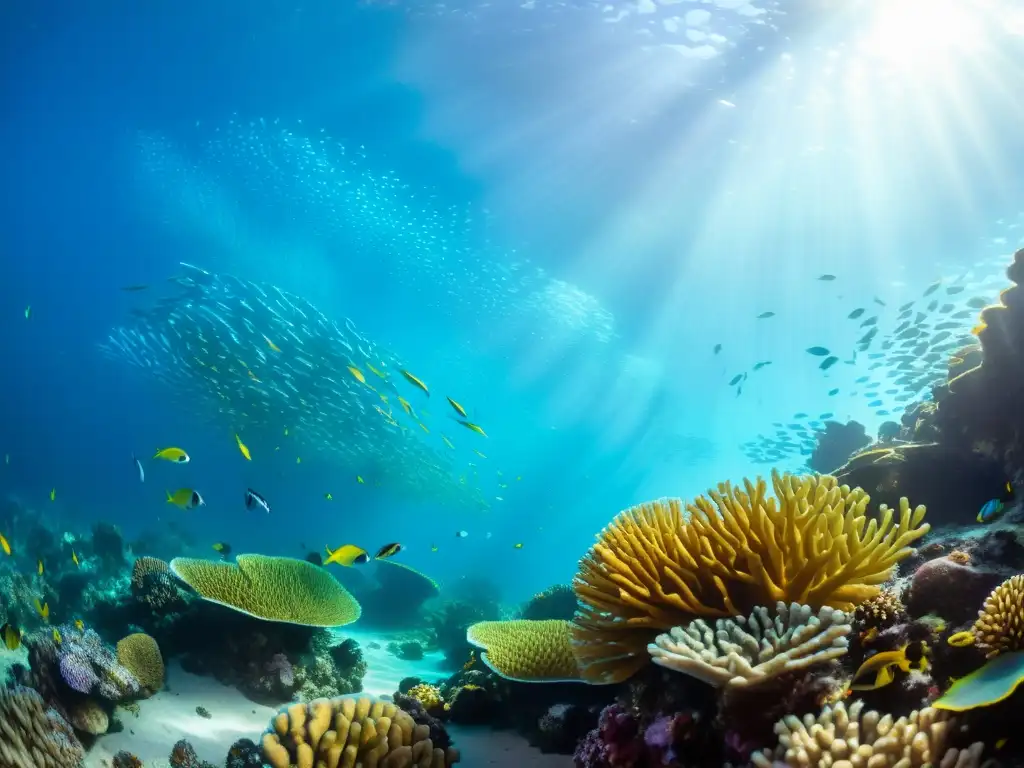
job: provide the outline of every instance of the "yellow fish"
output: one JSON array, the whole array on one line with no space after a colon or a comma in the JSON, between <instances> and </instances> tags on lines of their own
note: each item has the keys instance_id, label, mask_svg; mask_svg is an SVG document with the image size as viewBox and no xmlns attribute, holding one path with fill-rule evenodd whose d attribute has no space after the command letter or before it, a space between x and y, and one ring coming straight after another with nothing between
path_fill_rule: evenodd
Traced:
<instances>
[{"instance_id":1,"label":"yellow fish","mask_svg":"<svg viewBox=\"0 0 1024 768\"><path fill-rule=\"evenodd\" d=\"M296 457L296 464L301 464L302 460L301 457Z\"/></svg>"},{"instance_id":2,"label":"yellow fish","mask_svg":"<svg viewBox=\"0 0 1024 768\"><path fill-rule=\"evenodd\" d=\"M356 380L363 384L366 384L366 380L364 375L360 369L354 366L347 366L347 369Z\"/></svg>"},{"instance_id":3,"label":"yellow fish","mask_svg":"<svg viewBox=\"0 0 1024 768\"><path fill-rule=\"evenodd\" d=\"M465 419L469 417L466 411L463 406L447 395L446 398L449 403L458 414Z\"/></svg>"},{"instance_id":4,"label":"yellow fish","mask_svg":"<svg viewBox=\"0 0 1024 768\"><path fill-rule=\"evenodd\" d=\"M263 336L269 348L273 351L279 353L282 351L271 339L265 335Z\"/></svg>"},{"instance_id":5,"label":"yellow fish","mask_svg":"<svg viewBox=\"0 0 1024 768\"><path fill-rule=\"evenodd\" d=\"M432 552L436 552L438 551L438 547L436 544L432 544L430 548L431 553Z\"/></svg>"},{"instance_id":6,"label":"yellow fish","mask_svg":"<svg viewBox=\"0 0 1024 768\"><path fill-rule=\"evenodd\" d=\"M22 634L21 630L9 623L5 623L0 629L0 639L2 639L4 646L10 650L16 650L20 647L21 643Z\"/></svg>"},{"instance_id":7,"label":"yellow fish","mask_svg":"<svg viewBox=\"0 0 1024 768\"><path fill-rule=\"evenodd\" d=\"M333 501L333 495L329 492L328 492L324 494L324 498L329 501Z\"/></svg>"},{"instance_id":8,"label":"yellow fish","mask_svg":"<svg viewBox=\"0 0 1024 768\"><path fill-rule=\"evenodd\" d=\"M397 398L401 406L407 415L414 416L411 404L402 396L398 396Z\"/></svg>"},{"instance_id":9,"label":"yellow fish","mask_svg":"<svg viewBox=\"0 0 1024 768\"><path fill-rule=\"evenodd\" d=\"M447 446L452 449L455 449L455 447L453 443L452 443L450 439L443 435L441 435L442 439Z\"/></svg>"},{"instance_id":10,"label":"yellow fish","mask_svg":"<svg viewBox=\"0 0 1024 768\"><path fill-rule=\"evenodd\" d=\"M85 625L84 624L83 620L79 619L74 620L74 625L77 630L81 631L83 630Z\"/></svg>"},{"instance_id":11,"label":"yellow fish","mask_svg":"<svg viewBox=\"0 0 1024 768\"><path fill-rule=\"evenodd\" d=\"M363 549L355 545L350 544L346 544L333 551L325 547L328 557L324 562L325 566L332 563L348 567L358 564L364 564L370 561L369 554Z\"/></svg>"},{"instance_id":12,"label":"yellow fish","mask_svg":"<svg viewBox=\"0 0 1024 768\"><path fill-rule=\"evenodd\" d=\"M8 541L1 533L0 535L0 547L6 555L10 556L12 553L12 551Z\"/></svg>"},{"instance_id":13,"label":"yellow fish","mask_svg":"<svg viewBox=\"0 0 1024 768\"><path fill-rule=\"evenodd\" d=\"M40 558L37 562L37 575L42 576L44 572L44 566L43 562Z\"/></svg>"},{"instance_id":14,"label":"yellow fish","mask_svg":"<svg viewBox=\"0 0 1024 768\"><path fill-rule=\"evenodd\" d=\"M284 436L288 436L289 435L289 431L287 427L285 428L284 429L284 433L283 431Z\"/></svg>"},{"instance_id":15,"label":"yellow fish","mask_svg":"<svg viewBox=\"0 0 1024 768\"><path fill-rule=\"evenodd\" d=\"M167 497L166 502L171 503L182 509L192 509L196 507L205 505L205 502L197 491L190 488L180 488L173 493L165 491Z\"/></svg>"},{"instance_id":16,"label":"yellow fish","mask_svg":"<svg viewBox=\"0 0 1024 768\"><path fill-rule=\"evenodd\" d=\"M238 434L235 434L236 441L239 449L246 460L251 461L251 456L250 452L248 448L241 440Z\"/></svg>"},{"instance_id":17,"label":"yellow fish","mask_svg":"<svg viewBox=\"0 0 1024 768\"><path fill-rule=\"evenodd\" d=\"M423 431L428 434L429 434L430 430L421 422L418 422L418 424Z\"/></svg>"},{"instance_id":18,"label":"yellow fish","mask_svg":"<svg viewBox=\"0 0 1024 768\"><path fill-rule=\"evenodd\" d=\"M515 549L522 549L523 547L523 543L515 543L514 546Z\"/></svg>"},{"instance_id":19,"label":"yellow fish","mask_svg":"<svg viewBox=\"0 0 1024 768\"><path fill-rule=\"evenodd\" d=\"M483 454L483 453L476 449L473 449L473 452L481 458L485 459L488 457L487 456Z\"/></svg>"},{"instance_id":20,"label":"yellow fish","mask_svg":"<svg viewBox=\"0 0 1024 768\"><path fill-rule=\"evenodd\" d=\"M247 373L250 378L257 383L261 383L261 381L252 371L247 369Z\"/></svg>"},{"instance_id":21,"label":"yellow fish","mask_svg":"<svg viewBox=\"0 0 1024 768\"><path fill-rule=\"evenodd\" d=\"M62 642L62 637L60 633L57 628L53 628L52 633L53 639L55 644L59 646Z\"/></svg>"},{"instance_id":22,"label":"yellow fish","mask_svg":"<svg viewBox=\"0 0 1024 768\"><path fill-rule=\"evenodd\" d=\"M379 393L379 397L381 401L387 404L389 403L389 399L387 395L383 393Z\"/></svg>"},{"instance_id":23,"label":"yellow fish","mask_svg":"<svg viewBox=\"0 0 1024 768\"><path fill-rule=\"evenodd\" d=\"M54 487L50 493L50 498L51 502L55 502L55 496L56 492Z\"/></svg>"},{"instance_id":24,"label":"yellow fish","mask_svg":"<svg viewBox=\"0 0 1024 768\"><path fill-rule=\"evenodd\" d=\"M45 621L49 621L49 608L48 603L41 603L37 597L34 602L35 607L38 613Z\"/></svg>"},{"instance_id":25,"label":"yellow fish","mask_svg":"<svg viewBox=\"0 0 1024 768\"><path fill-rule=\"evenodd\" d=\"M362 476L357 475L356 477L357 483L362 484L366 483L362 477Z\"/></svg>"},{"instance_id":26,"label":"yellow fish","mask_svg":"<svg viewBox=\"0 0 1024 768\"><path fill-rule=\"evenodd\" d=\"M427 385L417 377L405 369L401 369L400 372L404 378L416 387L420 389L429 397L430 395Z\"/></svg>"},{"instance_id":27,"label":"yellow fish","mask_svg":"<svg viewBox=\"0 0 1024 768\"><path fill-rule=\"evenodd\" d=\"M480 426L465 420L457 420L460 424L482 436L487 437L486 433Z\"/></svg>"},{"instance_id":28,"label":"yellow fish","mask_svg":"<svg viewBox=\"0 0 1024 768\"><path fill-rule=\"evenodd\" d=\"M379 377L383 379L387 378L386 374L382 372L371 364L367 363L366 368Z\"/></svg>"},{"instance_id":29,"label":"yellow fish","mask_svg":"<svg viewBox=\"0 0 1024 768\"><path fill-rule=\"evenodd\" d=\"M894 679L894 675L897 668L905 672L909 672L914 669L924 670L928 668L927 658L923 655L925 647L922 642L917 644L921 656L916 662L908 658L907 651L913 644L905 644L897 650L878 653L870 657L858 668L851 681L850 690L873 690L890 684ZM864 678L868 680L858 683L857 681ZM874 673L873 681L868 677Z\"/></svg>"},{"instance_id":30,"label":"yellow fish","mask_svg":"<svg viewBox=\"0 0 1024 768\"><path fill-rule=\"evenodd\" d=\"M71 558L76 567L80 567L80 562L74 550L72 550Z\"/></svg>"},{"instance_id":31,"label":"yellow fish","mask_svg":"<svg viewBox=\"0 0 1024 768\"><path fill-rule=\"evenodd\" d=\"M175 447L171 447L157 450L153 458L166 460L176 463L189 463L190 458L186 452L179 448Z\"/></svg>"}]
</instances>

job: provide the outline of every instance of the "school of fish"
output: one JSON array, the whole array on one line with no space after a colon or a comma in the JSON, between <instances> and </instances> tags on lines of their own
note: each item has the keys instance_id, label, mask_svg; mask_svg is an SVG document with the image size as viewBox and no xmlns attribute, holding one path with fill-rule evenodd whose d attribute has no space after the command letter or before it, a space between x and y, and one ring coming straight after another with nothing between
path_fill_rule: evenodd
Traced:
<instances>
[{"instance_id":1,"label":"school of fish","mask_svg":"<svg viewBox=\"0 0 1024 768\"><path fill-rule=\"evenodd\" d=\"M480 448L486 435L482 428L464 418L437 420L436 426L423 412L430 399L427 387L398 356L361 334L350 319L334 322L305 300L276 287L210 272L182 263L182 273L167 283L173 293L134 311L131 323L114 329L99 347L104 355L134 367L166 384L168 394L234 436L245 459L252 459L240 435L259 435L261 444L274 441L274 449L299 464L303 455L322 454L361 479L405 497L476 509L489 507L490 500L481 488ZM174 503L188 506L201 501L183 493L180 499L168 492ZM464 416L467 412L457 402L452 404L451 418ZM167 456L169 461L187 461L187 456Z\"/></svg>"}]
</instances>

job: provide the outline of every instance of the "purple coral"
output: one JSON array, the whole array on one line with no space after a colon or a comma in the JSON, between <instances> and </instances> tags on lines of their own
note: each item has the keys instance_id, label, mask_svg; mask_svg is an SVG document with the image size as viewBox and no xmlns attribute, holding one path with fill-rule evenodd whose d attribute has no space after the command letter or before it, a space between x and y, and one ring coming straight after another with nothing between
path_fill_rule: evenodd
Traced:
<instances>
[{"instance_id":1,"label":"purple coral","mask_svg":"<svg viewBox=\"0 0 1024 768\"><path fill-rule=\"evenodd\" d=\"M573 757L576 768L630 768L638 764L643 753L644 744L640 736L640 725L638 719L617 703L607 707L602 711L597 728L589 732L577 749Z\"/></svg>"},{"instance_id":2,"label":"purple coral","mask_svg":"<svg viewBox=\"0 0 1024 768\"><path fill-rule=\"evenodd\" d=\"M63 642L53 648L61 679L72 689L83 694L94 694L111 701L123 701L138 697L142 690L137 679L117 659L114 649L104 643L98 634L91 629L79 630L71 625L62 625L59 630ZM54 642L48 638L42 642Z\"/></svg>"},{"instance_id":3,"label":"purple coral","mask_svg":"<svg viewBox=\"0 0 1024 768\"><path fill-rule=\"evenodd\" d=\"M59 666L61 677L71 689L84 694L90 694L98 685L100 681L88 659L76 653L66 653L59 656Z\"/></svg>"}]
</instances>

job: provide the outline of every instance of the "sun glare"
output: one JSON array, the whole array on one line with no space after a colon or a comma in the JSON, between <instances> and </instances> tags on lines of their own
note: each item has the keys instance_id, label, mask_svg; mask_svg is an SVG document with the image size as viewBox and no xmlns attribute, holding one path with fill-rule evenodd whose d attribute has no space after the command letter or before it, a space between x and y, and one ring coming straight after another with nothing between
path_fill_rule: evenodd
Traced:
<instances>
[{"instance_id":1,"label":"sun glare","mask_svg":"<svg viewBox=\"0 0 1024 768\"><path fill-rule=\"evenodd\" d=\"M862 44L865 53L884 59L894 66L926 70L936 65L936 58L969 52L976 48L985 35L980 18L989 5L981 0L885 0L877 4Z\"/></svg>"}]
</instances>

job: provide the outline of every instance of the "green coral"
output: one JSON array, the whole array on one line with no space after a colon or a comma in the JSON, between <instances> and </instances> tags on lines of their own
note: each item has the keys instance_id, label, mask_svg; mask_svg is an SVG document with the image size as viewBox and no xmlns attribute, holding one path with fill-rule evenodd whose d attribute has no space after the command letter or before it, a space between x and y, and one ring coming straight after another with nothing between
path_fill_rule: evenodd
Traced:
<instances>
[{"instance_id":1,"label":"green coral","mask_svg":"<svg viewBox=\"0 0 1024 768\"><path fill-rule=\"evenodd\" d=\"M480 658L492 671L506 679L523 682L541 682L580 681L580 673L573 653L571 623L563 620L509 620L479 622L469 627L466 634L467 641L481 650Z\"/></svg>"},{"instance_id":2,"label":"green coral","mask_svg":"<svg viewBox=\"0 0 1024 768\"><path fill-rule=\"evenodd\" d=\"M355 621L361 616L361 607L354 597L325 569L303 560L243 553L233 563L187 558L176 558L169 564L173 573L192 588L204 599L265 620L319 627L343 626Z\"/></svg>"}]
</instances>

